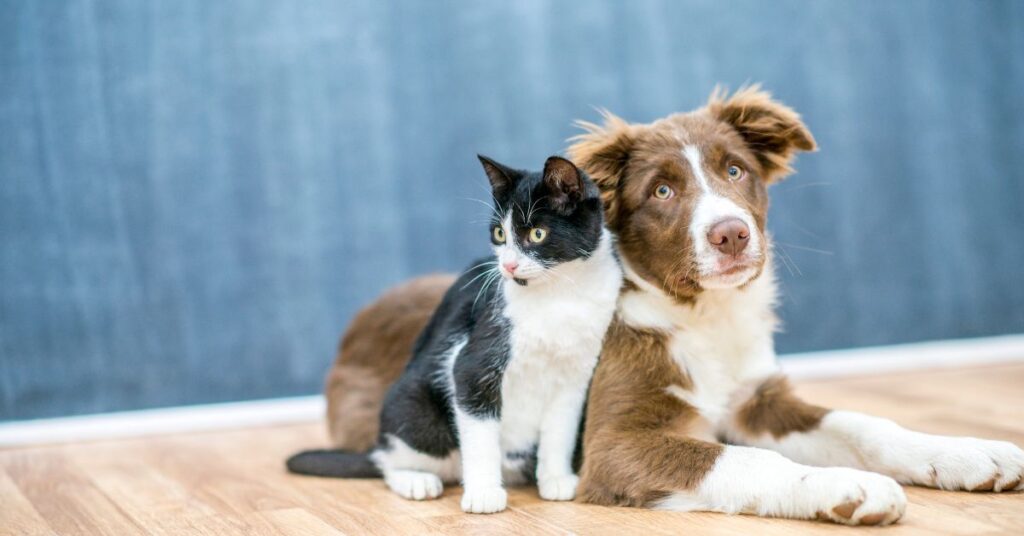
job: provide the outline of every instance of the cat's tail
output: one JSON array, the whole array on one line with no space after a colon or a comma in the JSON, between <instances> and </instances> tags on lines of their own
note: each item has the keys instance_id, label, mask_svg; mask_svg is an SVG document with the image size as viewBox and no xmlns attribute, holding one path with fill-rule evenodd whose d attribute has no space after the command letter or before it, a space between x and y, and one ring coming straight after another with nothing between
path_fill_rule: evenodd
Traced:
<instances>
[{"instance_id":1,"label":"cat's tail","mask_svg":"<svg viewBox=\"0 0 1024 536\"><path fill-rule=\"evenodd\" d=\"M286 463L288 470L294 473L314 476L344 478L377 478L383 476L380 470L371 459L369 453L360 453L338 450L321 449L304 451L291 456Z\"/></svg>"}]
</instances>

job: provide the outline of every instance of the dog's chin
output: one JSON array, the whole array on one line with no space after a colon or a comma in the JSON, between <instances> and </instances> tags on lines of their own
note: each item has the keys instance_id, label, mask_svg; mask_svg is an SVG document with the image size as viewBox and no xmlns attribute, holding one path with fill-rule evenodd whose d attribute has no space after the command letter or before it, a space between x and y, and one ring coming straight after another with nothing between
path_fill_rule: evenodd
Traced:
<instances>
[{"instance_id":1,"label":"dog's chin","mask_svg":"<svg viewBox=\"0 0 1024 536\"><path fill-rule=\"evenodd\" d=\"M698 280L702 288L712 290L737 288L749 282L758 272L758 267L756 263L750 262L738 263L705 274Z\"/></svg>"}]
</instances>

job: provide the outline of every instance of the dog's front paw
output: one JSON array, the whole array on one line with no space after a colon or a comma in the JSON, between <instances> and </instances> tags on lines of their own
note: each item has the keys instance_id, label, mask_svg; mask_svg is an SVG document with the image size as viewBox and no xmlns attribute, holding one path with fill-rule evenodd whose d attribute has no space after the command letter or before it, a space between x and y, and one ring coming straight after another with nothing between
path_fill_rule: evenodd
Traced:
<instances>
[{"instance_id":1,"label":"dog's front paw","mask_svg":"<svg viewBox=\"0 0 1024 536\"><path fill-rule=\"evenodd\" d=\"M849 525L886 525L894 522L901 518L906 509L906 498L902 489L896 481L883 475L846 468L826 468L815 470L805 476L800 483L808 507L807 512L814 512L807 517Z\"/></svg>"},{"instance_id":2,"label":"dog's front paw","mask_svg":"<svg viewBox=\"0 0 1024 536\"><path fill-rule=\"evenodd\" d=\"M504 488L498 486L493 487L470 487L465 489L461 501L461 506L462 510L469 513L486 514L503 511L507 505L507 493Z\"/></svg>"},{"instance_id":3,"label":"dog's front paw","mask_svg":"<svg viewBox=\"0 0 1024 536\"><path fill-rule=\"evenodd\" d=\"M574 499L579 479L576 475L572 474L562 475L542 478L538 480L538 488L540 497L546 500L553 501L568 501Z\"/></svg>"},{"instance_id":4,"label":"dog's front paw","mask_svg":"<svg viewBox=\"0 0 1024 536\"><path fill-rule=\"evenodd\" d=\"M919 452L912 462L913 469L909 479L912 483L950 490L989 491L997 492L1024 489L1024 451L1012 443L963 437L939 437L932 436L918 447Z\"/></svg>"}]
</instances>

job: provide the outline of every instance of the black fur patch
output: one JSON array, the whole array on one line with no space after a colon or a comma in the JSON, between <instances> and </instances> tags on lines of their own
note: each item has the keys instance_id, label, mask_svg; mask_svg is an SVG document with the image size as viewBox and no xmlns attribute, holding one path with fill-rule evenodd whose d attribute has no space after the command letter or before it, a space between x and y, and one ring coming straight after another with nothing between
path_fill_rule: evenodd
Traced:
<instances>
[{"instance_id":1,"label":"black fur patch","mask_svg":"<svg viewBox=\"0 0 1024 536\"><path fill-rule=\"evenodd\" d=\"M413 356L402 376L389 390L384 401L377 449L391 449L391 437L398 438L417 451L436 457L444 457L459 446L454 417L455 405L468 414L485 419L500 419L502 410L501 391L503 377L510 355L510 324L502 313L504 306L501 279L492 257L475 261L450 288L415 345ZM511 213L515 233L506 240L517 240L522 251L547 267L576 259L589 257L599 245L603 226L602 208L597 187L569 161L554 156L548 160L544 173L515 170L481 156L481 161L490 180L498 213ZM368 456L334 451L302 453L289 461L289 468L298 472L328 475L363 474ZM528 232L537 226L547 230L546 238L539 243L529 242ZM534 478L536 456L535 449L527 462L530 480ZM452 364L450 353L464 341L464 345Z\"/></svg>"}]
</instances>

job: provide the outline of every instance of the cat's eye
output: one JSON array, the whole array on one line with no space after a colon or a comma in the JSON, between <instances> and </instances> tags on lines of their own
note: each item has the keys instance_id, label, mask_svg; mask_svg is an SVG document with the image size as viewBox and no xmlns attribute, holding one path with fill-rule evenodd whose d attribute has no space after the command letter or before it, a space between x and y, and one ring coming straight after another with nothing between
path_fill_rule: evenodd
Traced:
<instances>
[{"instance_id":1,"label":"cat's eye","mask_svg":"<svg viewBox=\"0 0 1024 536\"><path fill-rule=\"evenodd\" d=\"M656 198L664 200L668 199L674 196L674 192L672 188L665 184L660 184L655 189L653 194Z\"/></svg>"},{"instance_id":2,"label":"cat's eye","mask_svg":"<svg viewBox=\"0 0 1024 536\"><path fill-rule=\"evenodd\" d=\"M728 167L727 170L728 177L730 181L735 182L740 180L745 177L746 172L740 167L734 164Z\"/></svg>"},{"instance_id":3,"label":"cat's eye","mask_svg":"<svg viewBox=\"0 0 1024 536\"><path fill-rule=\"evenodd\" d=\"M497 243L502 244L506 241L505 233L502 227L498 226L493 228L492 234L493 240Z\"/></svg>"},{"instance_id":4,"label":"cat's eye","mask_svg":"<svg viewBox=\"0 0 1024 536\"><path fill-rule=\"evenodd\" d=\"M529 232L529 240L534 243L539 243L545 240L547 236L547 231L541 228L532 228Z\"/></svg>"}]
</instances>

